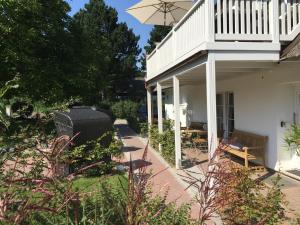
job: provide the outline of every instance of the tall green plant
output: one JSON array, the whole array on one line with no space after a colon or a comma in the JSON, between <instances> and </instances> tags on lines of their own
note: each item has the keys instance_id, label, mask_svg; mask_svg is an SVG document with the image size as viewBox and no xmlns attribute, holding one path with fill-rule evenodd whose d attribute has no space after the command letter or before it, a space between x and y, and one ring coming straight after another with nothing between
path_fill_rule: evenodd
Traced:
<instances>
[{"instance_id":1,"label":"tall green plant","mask_svg":"<svg viewBox=\"0 0 300 225\"><path fill-rule=\"evenodd\" d=\"M150 131L149 133L150 135L149 140L150 138L150 143L154 149L158 150L159 148L159 144L161 144L161 153L164 158L170 163L174 165L175 163L175 145L174 140L175 136L173 126L173 122L170 120L165 120L163 125L164 125L163 133L159 134L158 129L158 125L154 124L150 127Z\"/></svg>"}]
</instances>

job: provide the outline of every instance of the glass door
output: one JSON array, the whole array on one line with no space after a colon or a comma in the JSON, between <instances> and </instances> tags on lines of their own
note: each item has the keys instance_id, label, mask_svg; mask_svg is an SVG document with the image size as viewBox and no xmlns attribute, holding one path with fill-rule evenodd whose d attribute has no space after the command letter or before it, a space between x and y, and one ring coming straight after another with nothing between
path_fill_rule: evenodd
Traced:
<instances>
[{"instance_id":1,"label":"glass door","mask_svg":"<svg viewBox=\"0 0 300 225\"><path fill-rule=\"evenodd\" d=\"M217 107L217 121L218 137L221 138L226 138L230 137L233 131L235 126L234 121L234 93L232 92L226 92L222 93L218 93L216 97Z\"/></svg>"},{"instance_id":2,"label":"glass door","mask_svg":"<svg viewBox=\"0 0 300 225\"><path fill-rule=\"evenodd\" d=\"M232 134L235 126L234 111L234 96L233 92L227 92L225 93L226 103L226 123L225 136L226 138L231 137Z\"/></svg>"},{"instance_id":3,"label":"glass door","mask_svg":"<svg viewBox=\"0 0 300 225\"><path fill-rule=\"evenodd\" d=\"M217 116L217 130L218 134L217 134L219 138L222 138L224 133L224 106L225 108L224 99L224 94L218 93L216 97Z\"/></svg>"}]
</instances>

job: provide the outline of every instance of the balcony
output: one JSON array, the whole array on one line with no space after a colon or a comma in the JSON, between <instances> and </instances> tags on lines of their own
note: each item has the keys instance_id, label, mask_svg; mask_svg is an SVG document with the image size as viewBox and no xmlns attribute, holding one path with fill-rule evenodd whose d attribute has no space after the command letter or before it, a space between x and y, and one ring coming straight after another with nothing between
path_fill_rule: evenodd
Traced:
<instances>
[{"instance_id":1,"label":"balcony","mask_svg":"<svg viewBox=\"0 0 300 225\"><path fill-rule=\"evenodd\" d=\"M148 81L161 74L201 51L224 51L229 50L233 51L240 50L261 50L280 51L280 45L285 44L293 40L300 32L300 0L202 0L198 0L192 8L181 20L147 58L147 79Z\"/></svg>"}]
</instances>

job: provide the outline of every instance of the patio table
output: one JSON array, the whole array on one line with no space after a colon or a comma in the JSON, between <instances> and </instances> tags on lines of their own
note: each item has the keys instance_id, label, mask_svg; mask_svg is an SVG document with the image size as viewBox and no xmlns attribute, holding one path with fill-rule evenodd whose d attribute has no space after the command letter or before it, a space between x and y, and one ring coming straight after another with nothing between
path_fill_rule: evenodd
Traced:
<instances>
[{"instance_id":1,"label":"patio table","mask_svg":"<svg viewBox=\"0 0 300 225\"><path fill-rule=\"evenodd\" d=\"M208 133L209 132L205 130L191 129L192 130L186 129L188 130L182 130L181 132L184 134L190 134L203 135L207 135Z\"/></svg>"}]
</instances>

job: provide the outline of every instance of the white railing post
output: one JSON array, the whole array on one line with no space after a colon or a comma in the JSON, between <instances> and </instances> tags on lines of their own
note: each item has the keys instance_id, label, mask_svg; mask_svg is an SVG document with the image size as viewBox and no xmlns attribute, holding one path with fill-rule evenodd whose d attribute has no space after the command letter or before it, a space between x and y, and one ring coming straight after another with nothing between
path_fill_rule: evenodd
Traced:
<instances>
[{"instance_id":1,"label":"white railing post","mask_svg":"<svg viewBox=\"0 0 300 225\"><path fill-rule=\"evenodd\" d=\"M212 159L218 146L217 139L217 125L216 104L216 76L215 61L215 57L214 53L208 53L206 65L206 81L207 103L207 114L208 136L208 143L209 159Z\"/></svg>"},{"instance_id":2,"label":"white railing post","mask_svg":"<svg viewBox=\"0 0 300 225\"><path fill-rule=\"evenodd\" d=\"M215 20L214 5L214 1L212 0L205 0L205 15L206 13L205 20L205 37L207 42L214 42L215 40Z\"/></svg>"},{"instance_id":3,"label":"white railing post","mask_svg":"<svg viewBox=\"0 0 300 225\"><path fill-rule=\"evenodd\" d=\"M174 103L174 107L175 129L175 160L176 168L179 169L181 168L181 140L180 121L180 86L178 77L174 76L173 77L173 87Z\"/></svg>"},{"instance_id":4,"label":"white railing post","mask_svg":"<svg viewBox=\"0 0 300 225\"><path fill-rule=\"evenodd\" d=\"M279 31L279 0L271 0L271 4L270 23L270 27L272 35L272 42L275 43L279 43L280 36Z\"/></svg>"}]
</instances>

